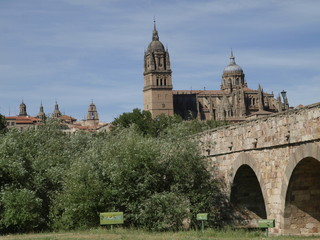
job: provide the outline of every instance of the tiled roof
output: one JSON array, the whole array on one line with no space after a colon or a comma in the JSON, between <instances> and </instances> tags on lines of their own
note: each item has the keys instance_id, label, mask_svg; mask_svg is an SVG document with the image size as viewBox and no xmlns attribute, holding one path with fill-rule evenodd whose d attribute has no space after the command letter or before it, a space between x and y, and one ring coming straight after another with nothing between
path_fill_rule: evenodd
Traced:
<instances>
[{"instance_id":1,"label":"tiled roof","mask_svg":"<svg viewBox=\"0 0 320 240\"><path fill-rule=\"evenodd\" d=\"M27 116L7 116L9 117L5 117L7 121L15 121L17 125L18 124L33 124L38 122L41 121L39 118Z\"/></svg>"},{"instance_id":2,"label":"tiled roof","mask_svg":"<svg viewBox=\"0 0 320 240\"><path fill-rule=\"evenodd\" d=\"M60 119L65 120L70 120L75 121L78 120L70 116L66 115L62 115L60 118Z\"/></svg>"}]
</instances>

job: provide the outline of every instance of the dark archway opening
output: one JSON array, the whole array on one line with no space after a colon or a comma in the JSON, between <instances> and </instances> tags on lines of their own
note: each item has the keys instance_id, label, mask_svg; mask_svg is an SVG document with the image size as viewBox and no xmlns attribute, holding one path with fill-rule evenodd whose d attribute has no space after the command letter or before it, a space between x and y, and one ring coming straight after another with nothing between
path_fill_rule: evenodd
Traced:
<instances>
[{"instance_id":1,"label":"dark archway opening","mask_svg":"<svg viewBox=\"0 0 320 240\"><path fill-rule=\"evenodd\" d=\"M292 234L309 234L320 233L320 162L313 158L309 157L300 161L294 169L290 178L286 195L284 218L284 225L285 233Z\"/></svg>"},{"instance_id":2,"label":"dark archway opening","mask_svg":"<svg viewBox=\"0 0 320 240\"><path fill-rule=\"evenodd\" d=\"M234 207L237 213L236 214L239 224L255 224L252 220L261 219L266 219L267 215L263 196L259 182L256 175L250 166L246 165L242 165L237 171L233 183L231 190L231 194L230 199L231 203Z\"/></svg>"}]
</instances>

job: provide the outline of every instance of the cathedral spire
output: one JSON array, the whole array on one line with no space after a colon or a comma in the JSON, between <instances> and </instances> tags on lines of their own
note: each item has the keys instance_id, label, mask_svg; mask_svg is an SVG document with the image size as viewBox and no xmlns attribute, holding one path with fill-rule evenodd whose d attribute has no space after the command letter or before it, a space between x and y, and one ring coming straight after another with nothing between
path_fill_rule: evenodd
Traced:
<instances>
[{"instance_id":1,"label":"cathedral spire","mask_svg":"<svg viewBox=\"0 0 320 240\"><path fill-rule=\"evenodd\" d=\"M229 65L235 65L236 63L235 62L235 58L233 54L233 50L231 49L230 63Z\"/></svg>"},{"instance_id":2,"label":"cathedral spire","mask_svg":"<svg viewBox=\"0 0 320 240\"><path fill-rule=\"evenodd\" d=\"M40 108L39 112L37 116L37 117L42 120L45 120L45 116L44 109L41 101Z\"/></svg>"},{"instance_id":3,"label":"cathedral spire","mask_svg":"<svg viewBox=\"0 0 320 240\"><path fill-rule=\"evenodd\" d=\"M56 101L53 114L52 113L52 118L57 118L61 117L62 114L61 113L59 109L59 107L57 101Z\"/></svg>"},{"instance_id":4,"label":"cathedral spire","mask_svg":"<svg viewBox=\"0 0 320 240\"><path fill-rule=\"evenodd\" d=\"M154 27L152 41L159 41L158 30L157 32L156 25L156 21L154 18Z\"/></svg>"}]
</instances>

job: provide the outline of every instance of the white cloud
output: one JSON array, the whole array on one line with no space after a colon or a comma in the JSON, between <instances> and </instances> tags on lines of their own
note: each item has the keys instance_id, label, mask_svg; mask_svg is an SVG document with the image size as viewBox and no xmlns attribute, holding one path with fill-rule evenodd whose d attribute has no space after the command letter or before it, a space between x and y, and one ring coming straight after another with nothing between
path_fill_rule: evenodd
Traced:
<instances>
[{"instance_id":1,"label":"white cloud","mask_svg":"<svg viewBox=\"0 0 320 240\"><path fill-rule=\"evenodd\" d=\"M312 103L319 100L317 93L320 71L318 65L319 48L320 2L314 0L300 1L296 0L268 1L245 0L241 1L215 1L203 0L199 1L111 0L75 0L49 1L31 0L27 2L20 0L0 3L0 28L3 34L0 40L0 79L2 86L0 92L1 112L9 106L17 108L23 96L28 104L30 112L37 113L39 104L42 98L45 108L52 108L56 97L68 114L83 116L92 97L102 109L100 114L110 121L122 111L131 111L135 106L142 107L143 61L143 52L151 40L154 16L156 16L161 41L169 47L173 73L173 84L176 89L202 89L205 85L208 89L219 88L222 71L229 62L230 47L234 48L237 63L245 70L249 86L256 87L260 82L268 92L287 89L290 102ZM106 108L109 113L103 113Z\"/></svg>"}]
</instances>

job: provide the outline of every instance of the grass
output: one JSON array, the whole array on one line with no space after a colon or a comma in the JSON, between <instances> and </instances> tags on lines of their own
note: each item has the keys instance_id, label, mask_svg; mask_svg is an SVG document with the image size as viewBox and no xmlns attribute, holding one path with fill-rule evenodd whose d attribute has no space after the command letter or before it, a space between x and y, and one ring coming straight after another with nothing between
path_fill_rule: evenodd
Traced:
<instances>
[{"instance_id":1,"label":"grass","mask_svg":"<svg viewBox=\"0 0 320 240\"><path fill-rule=\"evenodd\" d=\"M208 229L203 232L199 231L163 232L165 233L149 232L141 230L137 230L117 228L110 230L103 228L98 228L85 231L64 232L54 233L25 234L19 235L9 235L0 237L1 240L65 240L135 240L203 240L236 239L240 240L251 239L257 240L270 239L288 239L316 239L320 240L320 237L304 237L282 236L265 238L264 233L260 232L240 230L214 230Z\"/></svg>"}]
</instances>

